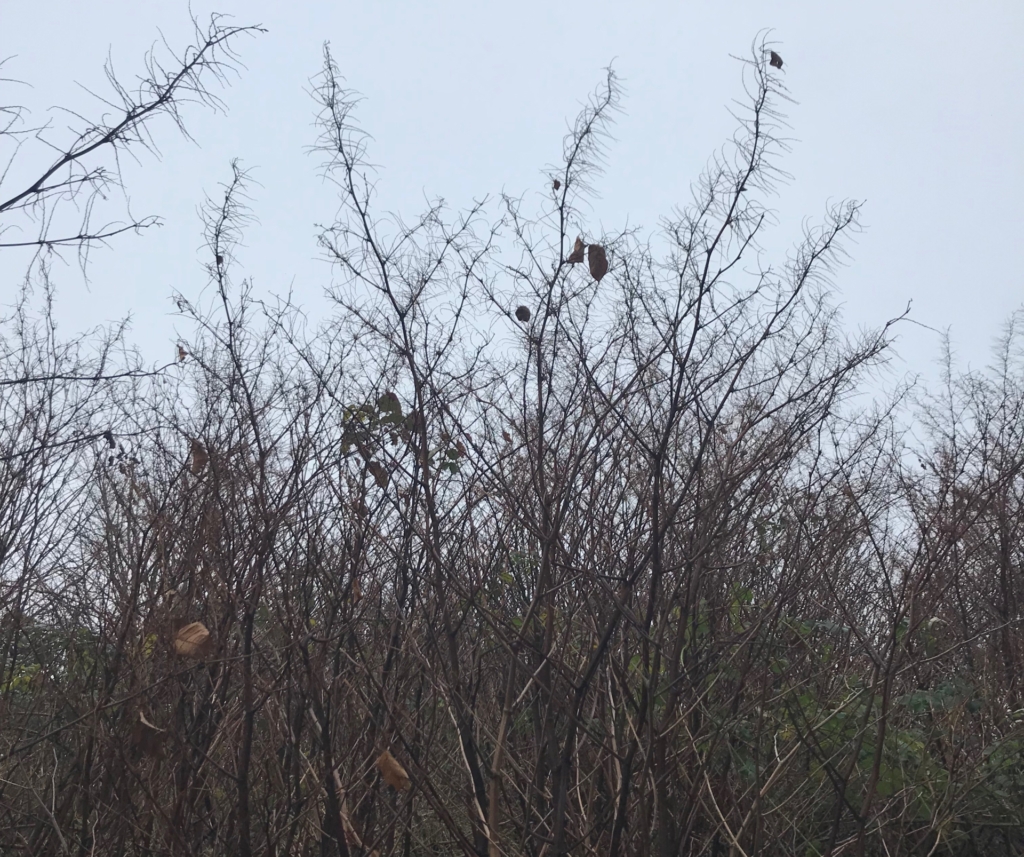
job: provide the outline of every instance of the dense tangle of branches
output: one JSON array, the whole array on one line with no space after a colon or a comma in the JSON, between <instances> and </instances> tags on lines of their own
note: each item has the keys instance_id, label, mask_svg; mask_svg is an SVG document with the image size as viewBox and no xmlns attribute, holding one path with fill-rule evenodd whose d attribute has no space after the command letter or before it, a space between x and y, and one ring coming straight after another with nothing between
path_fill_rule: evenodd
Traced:
<instances>
[{"instance_id":1,"label":"dense tangle of branches","mask_svg":"<svg viewBox=\"0 0 1024 857\"><path fill-rule=\"evenodd\" d=\"M852 339L841 331L827 285L859 206L834 206L781 263L769 265L760 243L784 148L781 74L761 41L742 65L747 101L737 131L651 246L632 233L595 235L580 206L595 181L621 90L611 70L571 129L537 208L506 196L495 219L484 204L458 216L435 204L411 224L377 214L366 140L329 52L315 84L325 175L337 187L342 209L319 243L337 271L333 315L312 331L294 306L257 301L230 261L246 223L246 176L236 166L221 198L204 209L211 300L179 296L193 333L173 366L144 371L111 330L100 351L58 339L29 291L4 323L0 359L0 853L93 855L668 855L1013 854L1024 831L1022 660L1024 400L1019 332L1008 329L998 365L986 375L947 374L947 388L930 398L905 390L869 408L853 399L887 358L893 322ZM208 97L200 76L241 31L215 25L122 124L91 128L54 165L62 184L35 183L0 207L47 216L54 201L101 186L108 174L79 162L99 146L138 142L144 110L171 112L184 93ZM571 256L577 236L606 250L610 272L598 282ZM45 253L66 241L41 233L36 276L45 276ZM80 234L80 246L115 234L106 227ZM180 640L198 628L209 635L189 649Z\"/></svg>"}]
</instances>

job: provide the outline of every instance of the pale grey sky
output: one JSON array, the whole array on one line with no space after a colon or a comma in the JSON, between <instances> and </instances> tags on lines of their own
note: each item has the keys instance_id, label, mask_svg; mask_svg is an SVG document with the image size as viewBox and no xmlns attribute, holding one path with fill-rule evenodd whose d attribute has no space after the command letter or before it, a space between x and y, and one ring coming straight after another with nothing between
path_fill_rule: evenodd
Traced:
<instances>
[{"instance_id":1,"label":"pale grey sky","mask_svg":"<svg viewBox=\"0 0 1024 857\"><path fill-rule=\"evenodd\" d=\"M315 315L332 272L316 255L314 222L328 222L336 208L332 192L317 176L318 159L305 153L316 137L307 81L320 70L322 43L328 40L349 86L366 96L357 117L374 138L370 158L381 166L378 207L415 214L426 196L442 196L456 209L487 193L547 193L543 167L558 160L564 129L611 61L625 82L626 95L593 211L594 234L630 223L656 230L660 217L690 198L689 185L735 127L726 107L742 94L739 62L760 29L771 28L785 62L793 150L779 165L794 177L773 202L779 218L770 246L783 248L799 238L801 220L820 216L828 200L863 199L865 228L835 282L849 327L880 324L913 301L913 318L933 327L950 328L961 360L981 365L1004 321L1024 300L1021 236L1024 229L1024 3L1019 0L806 2L576 2L257 2L193 0L191 11L204 22L212 10L227 13L239 24L260 23L270 32L236 44L246 68L221 95L227 116L195 106L184 115L198 146L181 138L167 121L153 125L163 158L141 154L141 165L125 164L125 176L135 212L160 214L166 226L93 255L88 292L75 268L56 269L64 331L133 314L135 337L151 360L169 357L175 337L170 292L197 294L204 284L198 204L227 177L233 156L253 170L255 223L239 260L261 294L289 290ZM0 103L22 102L42 118L47 107L63 104L94 116L98 109L74 83L102 90L102 65L109 51L119 74L128 81L161 31L176 48L191 38L189 8L184 2L143 3L0 0L0 57L12 56L2 75L30 83L32 88L5 85ZM936 335L907 325L898 346L907 370L929 370L939 353ZM22 270L10 252L0 262L1 294L12 295Z\"/></svg>"}]
</instances>

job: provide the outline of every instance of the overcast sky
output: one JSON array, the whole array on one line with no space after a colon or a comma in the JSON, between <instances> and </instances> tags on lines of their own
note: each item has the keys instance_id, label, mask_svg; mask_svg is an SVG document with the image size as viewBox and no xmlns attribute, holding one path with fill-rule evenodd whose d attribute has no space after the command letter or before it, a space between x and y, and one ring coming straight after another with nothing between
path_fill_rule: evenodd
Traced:
<instances>
[{"instance_id":1,"label":"overcast sky","mask_svg":"<svg viewBox=\"0 0 1024 857\"><path fill-rule=\"evenodd\" d=\"M558 160L564 129L611 62L625 82L625 99L593 211L593 234L631 224L657 230L660 218L690 198L690 184L734 129L728 102L742 96L740 63L760 29L771 28L784 60L793 150L779 165L794 177L771 203L779 216L769 246L781 250L798 239L804 218L819 218L829 200L864 199L864 231L850 249L851 263L836 276L836 296L850 328L881 324L913 301L913 317L926 326L950 330L961 362L980 366L1010 313L1024 302L1024 50L1024 2L1017 0L962 2L871 0L844 3L778 2L551 2L255 2L194 0L190 11L204 22L212 10L230 14L238 24L262 24L269 32L236 45L246 66L221 95L226 116L196 106L184 112L194 143L184 140L166 120L153 126L161 158L146 154L124 171L135 213L161 215L166 225L93 255L88 290L74 267L56 269L64 332L132 314L136 339L154 361L171 355L176 337L171 291L197 295L205 283L198 204L226 178L234 156L253 171L255 224L238 259L260 294L293 292L316 315L333 272L317 255L315 222L330 222L337 204L317 175L318 160L305 151L316 139L308 81L320 70L323 43L328 40L348 85L365 96L357 117L374 138L370 158L382 166L378 207L414 215L426 197L441 196L456 210L485 195L547 193L544 167ZM0 57L12 57L1 74L32 86L4 85L0 102L26 104L38 120L55 104L96 116L99 110L76 84L102 91L107 53L125 81L141 70L141 58L161 33L178 49L192 38L188 4L180 2L145 3L0 0ZM936 335L905 325L899 347L903 371L932 371L940 349ZM0 261L1 291L12 296L21 271L14 253Z\"/></svg>"}]
</instances>

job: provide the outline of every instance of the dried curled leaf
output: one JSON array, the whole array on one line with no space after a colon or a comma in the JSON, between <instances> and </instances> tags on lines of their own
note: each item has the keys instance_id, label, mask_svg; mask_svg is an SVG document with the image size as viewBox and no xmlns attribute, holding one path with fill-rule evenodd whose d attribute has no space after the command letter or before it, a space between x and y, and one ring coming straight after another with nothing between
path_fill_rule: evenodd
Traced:
<instances>
[{"instance_id":1,"label":"dried curled leaf","mask_svg":"<svg viewBox=\"0 0 1024 857\"><path fill-rule=\"evenodd\" d=\"M584 259L585 244L580 236L576 238L573 250L567 258L566 261L572 264L581 263Z\"/></svg>"},{"instance_id":2,"label":"dried curled leaf","mask_svg":"<svg viewBox=\"0 0 1024 857\"><path fill-rule=\"evenodd\" d=\"M166 730L159 728L149 721L142 710L139 710L139 719L134 728L132 737L134 745L139 751L148 756L159 757L163 755L163 745L167 737Z\"/></svg>"},{"instance_id":3,"label":"dried curled leaf","mask_svg":"<svg viewBox=\"0 0 1024 857\"><path fill-rule=\"evenodd\" d=\"M191 442L190 452L191 460L190 468L193 475L199 475L209 462L209 455L205 446L194 438Z\"/></svg>"},{"instance_id":4,"label":"dried curled leaf","mask_svg":"<svg viewBox=\"0 0 1024 857\"><path fill-rule=\"evenodd\" d=\"M553 190L557 192L561 187L561 183L559 179L555 178L553 181Z\"/></svg>"},{"instance_id":5,"label":"dried curled leaf","mask_svg":"<svg viewBox=\"0 0 1024 857\"><path fill-rule=\"evenodd\" d=\"M400 791L410 788L411 782L405 769L394 757L389 751L385 750L376 761L377 766L385 782Z\"/></svg>"},{"instance_id":6,"label":"dried curled leaf","mask_svg":"<svg viewBox=\"0 0 1024 857\"><path fill-rule=\"evenodd\" d=\"M394 392L388 391L381 395L378 400L377 406L380 411L400 417L403 416L401 404L399 398Z\"/></svg>"},{"instance_id":7,"label":"dried curled leaf","mask_svg":"<svg viewBox=\"0 0 1024 857\"><path fill-rule=\"evenodd\" d=\"M588 249L588 261L591 275L599 282L606 274L608 270L608 263L606 253L604 249L601 245L591 244Z\"/></svg>"},{"instance_id":8,"label":"dried curled leaf","mask_svg":"<svg viewBox=\"0 0 1024 857\"><path fill-rule=\"evenodd\" d=\"M139 714L140 722L145 726L152 730L159 732L163 732L164 730L157 727L147 719L143 711L140 709Z\"/></svg>"},{"instance_id":9,"label":"dried curled leaf","mask_svg":"<svg viewBox=\"0 0 1024 857\"><path fill-rule=\"evenodd\" d=\"M379 462L370 460L367 464L367 468L380 488L387 489L389 478L386 469Z\"/></svg>"},{"instance_id":10,"label":"dried curled leaf","mask_svg":"<svg viewBox=\"0 0 1024 857\"><path fill-rule=\"evenodd\" d=\"M202 622L193 622L179 629L174 640L174 651L179 656L202 660L212 652L214 643L211 634Z\"/></svg>"},{"instance_id":11,"label":"dried curled leaf","mask_svg":"<svg viewBox=\"0 0 1024 857\"><path fill-rule=\"evenodd\" d=\"M520 322L528 322L531 317L531 313L528 307L521 305L516 308L515 315Z\"/></svg>"},{"instance_id":12,"label":"dried curled leaf","mask_svg":"<svg viewBox=\"0 0 1024 857\"><path fill-rule=\"evenodd\" d=\"M770 51L770 65L775 68L782 69L783 65L783 61L781 57L778 53L774 51Z\"/></svg>"},{"instance_id":13,"label":"dried curled leaf","mask_svg":"<svg viewBox=\"0 0 1024 857\"><path fill-rule=\"evenodd\" d=\"M177 347L177 354L179 362L184 362L188 354L188 353L180 343Z\"/></svg>"}]
</instances>

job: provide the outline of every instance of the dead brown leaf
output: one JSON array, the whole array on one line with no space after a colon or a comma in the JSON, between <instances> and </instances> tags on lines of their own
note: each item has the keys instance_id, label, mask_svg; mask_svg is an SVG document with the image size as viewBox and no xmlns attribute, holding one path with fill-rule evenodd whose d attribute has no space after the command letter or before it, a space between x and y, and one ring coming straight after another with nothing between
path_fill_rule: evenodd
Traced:
<instances>
[{"instance_id":1,"label":"dead brown leaf","mask_svg":"<svg viewBox=\"0 0 1024 857\"><path fill-rule=\"evenodd\" d=\"M386 489L388 485L389 479L386 469L379 462L370 460L367 464L367 468L373 477L377 484L382 489Z\"/></svg>"},{"instance_id":2,"label":"dead brown leaf","mask_svg":"<svg viewBox=\"0 0 1024 857\"><path fill-rule=\"evenodd\" d=\"M780 55L774 51L770 51L770 65L775 68L782 69L783 65L783 61Z\"/></svg>"},{"instance_id":3,"label":"dead brown leaf","mask_svg":"<svg viewBox=\"0 0 1024 857\"><path fill-rule=\"evenodd\" d=\"M179 656L202 660L212 652L214 644L211 634L202 622L193 622L179 629L174 640L174 651Z\"/></svg>"},{"instance_id":4,"label":"dead brown leaf","mask_svg":"<svg viewBox=\"0 0 1024 857\"><path fill-rule=\"evenodd\" d=\"M566 261L572 264L581 263L584 259L585 244L580 236L576 238L573 250L567 258Z\"/></svg>"},{"instance_id":5,"label":"dead brown leaf","mask_svg":"<svg viewBox=\"0 0 1024 857\"><path fill-rule=\"evenodd\" d=\"M209 455L207 449L199 440L192 439L190 449L191 461L190 468L193 475L199 475L204 469L209 461Z\"/></svg>"},{"instance_id":6,"label":"dead brown leaf","mask_svg":"<svg viewBox=\"0 0 1024 857\"><path fill-rule=\"evenodd\" d=\"M384 780L395 789L401 791L411 787L411 782L405 769L389 751L385 750L377 759L376 763Z\"/></svg>"},{"instance_id":7,"label":"dead brown leaf","mask_svg":"<svg viewBox=\"0 0 1024 857\"><path fill-rule=\"evenodd\" d=\"M352 822L346 792L337 769L332 772L335 785L336 793L340 799L339 813L346 842L350 848L363 849L363 843Z\"/></svg>"},{"instance_id":8,"label":"dead brown leaf","mask_svg":"<svg viewBox=\"0 0 1024 857\"><path fill-rule=\"evenodd\" d=\"M134 745L145 755L159 757L163 756L163 744L168 736L166 730L159 728L149 721L142 710L139 710L139 719L134 728L132 737Z\"/></svg>"},{"instance_id":9,"label":"dead brown leaf","mask_svg":"<svg viewBox=\"0 0 1024 857\"><path fill-rule=\"evenodd\" d=\"M608 270L608 263L606 254L604 249L601 245L591 244L588 249L588 259L591 275L599 282L606 274Z\"/></svg>"}]
</instances>

